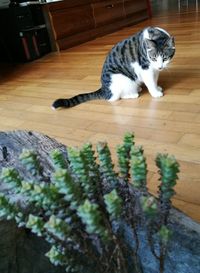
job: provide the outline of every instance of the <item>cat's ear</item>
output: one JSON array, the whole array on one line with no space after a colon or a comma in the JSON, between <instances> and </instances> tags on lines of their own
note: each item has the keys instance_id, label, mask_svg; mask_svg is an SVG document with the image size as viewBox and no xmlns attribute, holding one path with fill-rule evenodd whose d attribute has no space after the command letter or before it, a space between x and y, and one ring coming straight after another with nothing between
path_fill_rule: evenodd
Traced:
<instances>
[{"instance_id":1,"label":"cat's ear","mask_svg":"<svg viewBox=\"0 0 200 273\"><path fill-rule=\"evenodd\" d=\"M175 49L175 40L173 36L171 36L167 41L167 46L173 49Z\"/></svg>"},{"instance_id":2,"label":"cat's ear","mask_svg":"<svg viewBox=\"0 0 200 273\"><path fill-rule=\"evenodd\" d=\"M155 42L154 41L149 39L145 39L145 42L147 50L150 50L155 48L156 46Z\"/></svg>"}]
</instances>

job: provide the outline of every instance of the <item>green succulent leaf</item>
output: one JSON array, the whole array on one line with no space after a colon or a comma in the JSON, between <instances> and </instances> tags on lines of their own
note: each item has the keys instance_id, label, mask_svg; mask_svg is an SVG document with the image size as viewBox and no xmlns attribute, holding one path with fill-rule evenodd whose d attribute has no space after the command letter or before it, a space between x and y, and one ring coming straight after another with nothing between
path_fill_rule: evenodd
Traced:
<instances>
[{"instance_id":1,"label":"green succulent leaf","mask_svg":"<svg viewBox=\"0 0 200 273\"><path fill-rule=\"evenodd\" d=\"M103 175L110 183L113 188L116 186L117 182L117 176L114 170L114 166L112 162L111 154L109 149L107 143L103 142L99 142L97 145L98 158L100 163L100 169Z\"/></svg>"},{"instance_id":2,"label":"green succulent leaf","mask_svg":"<svg viewBox=\"0 0 200 273\"><path fill-rule=\"evenodd\" d=\"M118 163L119 173L122 178L127 179L128 179L129 175L129 160L126 149L124 146L125 145L118 145L117 147Z\"/></svg>"},{"instance_id":3,"label":"green succulent leaf","mask_svg":"<svg viewBox=\"0 0 200 273\"><path fill-rule=\"evenodd\" d=\"M0 176L0 180L4 181L3 182L8 184L12 186L11 187L15 188L16 191L19 191L19 189L21 186L22 181L21 180L20 176L17 170L13 168L3 168Z\"/></svg>"},{"instance_id":4,"label":"green succulent leaf","mask_svg":"<svg viewBox=\"0 0 200 273\"><path fill-rule=\"evenodd\" d=\"M28 218L28 220L26 224L26 227L32 230L32 232L37 234L38 236L42 236L44 232L44 222L42 218L34 215L30 214Z\"/></svg>"},{"instance_id":5,"label":"green succulent leaf","mask_svg":"<svg viewBox=\"0 0 200 273\"><path fill-rule=\"evenodd\" d=\"M120 217L122 213L122 200L118 195L116 190L114 189L109 193L104 195L104 199L106 206L108 212L112 220L120 218Z\"/></svg>"},{"instance_id":6,"label":"green succulent leaf","mask_svg":"<svg viewBox=\"0 0 200 273\"><path fill-rule=\"evenodd\" d=\"M9 200L2 194L0 194L0 219L1 217L7 219L7 220L14 219L18 212L18 211L15 205L11 204Z\"/></svg>"},{"instance_id":7,"label":"green succulent leaf","mask_svg":"<svg viewBox=\"0 0 200 273\"><path fill-rule=\"evenodd\" d=\"M158 166L159 170L161 183L159 188L160 190L160 197L163 202L168 202L175 193L174 189L173 189L177 182L178 177L177 175L179 171L179 165L174 157L166 154L163 155L159 154L156 159L156 165Z\"/></svg>"},{"instance_id":8,"label":"green succulent leaf","mask_svg":"<svg viewBox=\"0 0 200 273\"><path fill-rule=\"evenodd\" d=\"M93 192L93 188L91 184L91 181L89 175L89 170L87 165L87 161L85 158L85 154L80 150L76 148L69 148L68 150L68 154L70 162L70 166L74 175L77 179L77 182L80 183L80 184L83 189L85 193L85 194L89 195Z\"/></svg>"},{"instance_id":9,"label":"green succulent leaf","mask_svg":"<svg viewBox=\"0 0 200 273\"><path fill-rule=\"evenodd\" d=\"M77 212L82 221L86 226L86 231L90 234L94 234L99 235L103 240L107 239L108 235L108 234L105 227L102 224L103 220L102 215L99 209L99 206L96 204L91 203L89 200L85 200L85 202L81 205L78 208Z\"/></svg>"},{"instance_id":10,"label":"green succulent leaf","mask_svg":"<svg viewBox=\"0 0 200 273\"><path fill-rule=\"evenodd\" d=\"M63 154L59 149L54 149L56 150L51 151L50 155L53 162L55 168L58 169L67 169L68 167L68 163Z\"/></svg>"},{"instance_id":11,"label":"green succulent leaf","mask_svg":"<svg viewBox=\"0 0 200 273\"><path fill-rule=\"evenodd\" d=\"M53 174L52 178L52 182L58 190L58 192L64 195L64 197L63 197L66 201L70 202L72 208L77 208L78 204L80 204L82 197L83 199L83 194L81 190L80 185L74 182L72 177L71 176L67 171L68 170L60 169Z\"/></svg>"},{"instance_id":12,"label":"green succulent leaf","mask_svg":"<svg viewBox=\"0 0 200 273\"><path fill-rule=\"evenodd\" d=\"M167 244L169 241L171 237L172 233L172 231L166 226L164 225L163 224L158 232L159 236L161 240L164 245L168 245Z\"/></svg>"},{"instance_id":13,"label":"green succulent leaf","mask_svg":"<svg viewBox=\"0 0 200 273\"><path fill-rule=\"evenodd\" d=\"M88 177L86 184L89 184L90 186L88 190L89 190L88 192L93 194L95 196L98 192L100 177L99 168L97 163L96 162L95 152L93 151L91 143L87 143L82 147L81 152L82 157L84 160L84 164L85 168L87 171L87 179ZM83 185L84 187L86 186L84 185Z\"/></svg>"},{"instance_id":14,"label":"green succulent leaf","mask_svg":"<svg viewBox=\"0 0 200 273\"><path fill-rule=\"evenodd\" d=\"M131 150L131 170L132 184L133 184L135 188L142 190L146 190L147 178L147 167L146 160L143 154L143 150L141 146L138 147L134 146L133 146Z\"/></svg>"},{"instance_id":15,"label":"green succulent leaf","mask_svg":"<svg viewBox=\"0 0 200 273\"><path fill-rule=\"evenodd\" d=\"M61 219L60 219L54 215L52 215L49 219L44 226L45 229L52 234L53 234L58 238L61 240L65 240L70 234L71 230L71 228L66 222Z\"/></svg>"},{"instance_id":16,"label":"green succulent leaf","mask_svg":"<svg viewBox=\"0 0 200 273\"><path fill-rule=\"evenodd\" d=\"M58 265L62 265L66 263L66 256L64 252L62 250L55 246L52 246L50 250L45 254L47 256L51 262L53 264L57 266Z\"/></svg>"},{"instance_id":17,"label":"green succulent leaf","mask_svg":"<svg viewBox=\"0 0 200 273\"><path fill-rule=\"evenodd\" d=\"M127 132L124 137L124 141L122 142L124 142L124 146L127 152L130 153L132 147L135 145L134 140L134 134L129 132Z\"/></svg>"},{"instance_id":18,"label":"green succulent leaf","mask_svg":"<svg viewBox=\"0 0 200 273\"><path fill-rule=\"evenodd\" d=\"M28 172L30 172L32 176L40 176L41 172L42 169L39 161L38 158L37 154L32 150L23 149L23 150L19 158L22 163L26 168Z\"/></svg>"}]
</instances>

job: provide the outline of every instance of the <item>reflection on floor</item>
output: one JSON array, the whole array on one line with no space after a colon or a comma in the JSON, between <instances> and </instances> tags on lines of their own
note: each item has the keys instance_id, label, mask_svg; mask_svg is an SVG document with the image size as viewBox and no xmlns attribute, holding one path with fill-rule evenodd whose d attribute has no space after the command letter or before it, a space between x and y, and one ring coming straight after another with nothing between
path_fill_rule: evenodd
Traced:
<instances>
[{"instance_id":1,"label":"reflection on floor","mask_svg":"<svg viewBox=\"0 0 200 273\"><path fill-rule=\"evenodd\" d=\"M152 10L153 17L154 16L159 15L164 15L168 13L168 12L179 13L195 11L199 11L200 5L200 0L151 0Z\"/></svg>"}]
</instances>

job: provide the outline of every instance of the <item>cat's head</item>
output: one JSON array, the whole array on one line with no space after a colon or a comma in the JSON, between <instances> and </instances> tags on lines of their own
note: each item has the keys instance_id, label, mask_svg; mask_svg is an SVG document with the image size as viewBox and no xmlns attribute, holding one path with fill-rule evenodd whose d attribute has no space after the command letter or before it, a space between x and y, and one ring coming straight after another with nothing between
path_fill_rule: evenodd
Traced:
<instances>
[{"instance_id":1,"label":"cat's head","mask_svg":"<svg viewBox=\"0 0 200 273\"><path fill-rule=\"evenodd\" d=\"M146 29L144 33L144 37L147 53L147 55L152 67L157 70L161 70L165 68L169 63L173 57L175 53L175 46L174 37L170 36L166 31L160 28L155 28L151 27Z\"/></svg>"}]
</instances>

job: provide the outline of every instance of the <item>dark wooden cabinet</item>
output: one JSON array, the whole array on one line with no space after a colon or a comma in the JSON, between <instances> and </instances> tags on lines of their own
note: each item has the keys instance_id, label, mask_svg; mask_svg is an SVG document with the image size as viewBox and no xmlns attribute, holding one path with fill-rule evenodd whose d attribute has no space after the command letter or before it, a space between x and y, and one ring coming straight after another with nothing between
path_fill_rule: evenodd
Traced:
<instances>
[{"instance_id":1,"label":"dark wooden cabinet","mask_svg":"<svg viewBox=\"0 0 200 273\"><path fill-rule=\"evenodd\" d=\"M148 17L149 0L64 0L55 2L39 4L30 4L27 6L13 6L15 7L0 10L0 31L1 35L0 44L0 61L5 59L27 61L36 59L52 50L62 50L112 32L126 26L134 24Z\"/></svg>"},{"instance_id":2,"label":"dark wooden cabinet","mask_svg":"<svg viewBox=\"0 0 200 273\"><path fill-rule=\"evenodd\" d=\"M124 7L126 16L131 16L137 13L141 13L141 11L146 11L147 9L147 5L146 1L136 0L124 0Z\"/></svg>"},{"instance_id":3,"label":"dark wooden cabinet","mask_svg":"<svg viewBox=\"0 0 200 273\"><path fill-rule=\"evenodd\" d=\"M50 23L52 29L54 46L53 47L59 50L65 49L70 47L87 41L103 35L117 30L121 28L138 22L148 18L148 9L147 0L72 0L64 0L64 1L48 4L47 5L49 15Z\"/></svg>"},{"instance_id":4,"label":"dark wooden cabinet","mask_svg":"<svg viewBox=\"0 0 200 273\"><path fill-rule=\"evenodd\" d=\"M101 1L92 3L92 8L94 12L94 16L95 26L97 27L111 23L115 22L113 21L123 20L125 16L123 2L122 0L104 0L106 1Z\"/></svg>"},{"instance_id":5,"label":"dark wooden cabinet","mask_svg":"<svg viewBox=\"0 0 200 273\"><path fill-rule=\"evenodd\" d=\"M51 38L52 48L59 50L65 49L83 42L90 40L94 38L92 31L95 27L93 12L91 5L91 0L65 0L58 2L47 4L45 8L46 16L49 20L50 24L49 25L49 32L52 32Z\"/></svg>"},{"instance_id":6,"label":"dark wooden cabinet","mask_svg":"<svg viewBox=\"0 0 200 273\"><path fill-rule=\"evenodd\" d=\"M95 24L94 25L93 14L92 9L90 5L87 4L82 6L72 7L52 12L52 20L54 28L56 35L56 39L61 39L67 36L82 32L87 31L94 28Z\"/></svg>"}]
</instances>

